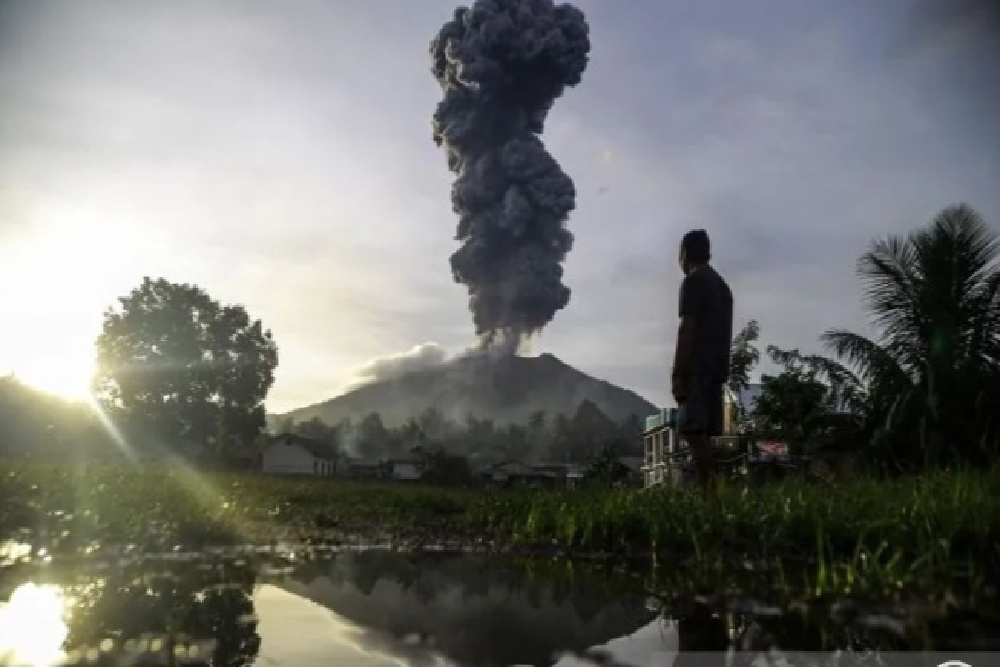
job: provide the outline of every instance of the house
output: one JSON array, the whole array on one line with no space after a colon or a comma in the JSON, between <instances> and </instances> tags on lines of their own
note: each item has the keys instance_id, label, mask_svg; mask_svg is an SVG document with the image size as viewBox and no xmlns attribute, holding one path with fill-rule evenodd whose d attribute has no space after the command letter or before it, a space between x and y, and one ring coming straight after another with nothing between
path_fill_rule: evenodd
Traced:
<instances>
[{"instance_id":1,"label":"house","mask_svg":"<svg viewBox=\"0 0 1000 667\"><path fill-rule=\"evenodd\" d=\"M689 452L686 444L679 438L677 430L678 409L673 408L659 410L656 414L647 416L642 436L644 453L643 464L640 468L645 488L662 484L675 485L681 484L685 478L685 471L689 466ZM714 447L735 451L739 444L739 430L738 415L741 396L724 386L723 421L723 433L711 441ZM757 398L751 392L746 398L752 402Z\"/></svg>"},{"instance_id":2,"label":"house","mask_svg":"<svg viewBox=\"0 0 1000 667\"><path fill-rule=\"evenodd\" d=\"M339 474L354 479L376 479L380 476L381 468L381 463L377 460L366 459L357 457L345 457L337 472Z\"/></svg>"},{"instance_id":3,"label":"house","mask_svg":"<svg viewBox=\"0 0 1000 667\"><path fill-rule=\"evenodd\" d=\"M380 468L381 476L390 479L404 481L415 481L419 480L423 477L424 467L424 462L423 458L417 455L410 455L408 456L400 456L383 459L380 463Z\"/></svg>"},{"instance_id":4,"label":"house","mask_svg":"<svg viewBox=\"0 0 1000 667\"><path fill-rule=\"evenodd\" d=\"M284 475L334 476L336 470L336 453L323 441L290 433L283 433L269 439L262 449L260 455L260 469L263 474Z\"/></svg>"}]
</instances>

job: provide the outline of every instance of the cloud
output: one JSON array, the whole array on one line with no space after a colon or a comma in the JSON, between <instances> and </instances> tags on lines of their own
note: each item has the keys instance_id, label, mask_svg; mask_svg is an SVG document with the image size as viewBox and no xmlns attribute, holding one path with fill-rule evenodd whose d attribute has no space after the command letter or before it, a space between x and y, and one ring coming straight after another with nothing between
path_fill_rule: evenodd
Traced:
<instances>
[{"instance_id":1,"label":"cloud","mask_svg":"<svg viewBox=\"0 0 1000 667\"><path fill-rule=\"evenodd\" d=\"M368 384L390 380L418 371L441 366L449 359L445 350L437 342L429 341L414 346L407 350L377 357L366 362L353 371L341 391L344 393Z\"/></svg>"},{"instance_id":2,"label":"cloud","mask_svg":"<svg viewBox=\"0 0 1000 667\"><path fill-rule=\"evenodd\" d=\"M911 7L904 24L904 36L908 38L902 43L909 47L951 50L963 50L987 43L995 49L1000 38L1000 4L994 0L922 0Z\"/></svg>"},{"instance_id":3,"label":"cloud","mask_svg":"<svg viewBox=\"0 0 1000 667\"><path fill-rule=\"evenodd\" d=\"M384 374L412 362L367 362L426 339L438 342L415 356L417 366L474 342L465 289L452 280L447 259L457 247L449 198L451 176L428 126L440 93L428 70L427 42L452 12L453 2L298 3L277 9L269 3L168 3L150 10L94 1L84 8L71 3L0 3L0 194L0 262L56 215L101 237L124 225L146 241L107 260L138 280L143 272L200 284L221 301L242 303L274 331L281 359L268 408L279 412L331 397L345 376ZM885 6L779 0L765 13L745 2L640 3L629 13L601 0L579 0L592 26L593 56L583 83L566 94L551 113L543 140L578 188L578 206L567 225L577 238L564 269L572 300L534 343L532 353L551 352L580 369L664 401L676 324L677 244L685 229L704 226L712 236L718 265L737 293L737 318L761 320L763 342L809 349L827 325L864 329L853 265L872 237L912 229L951 201L966 200L1000 222L1000 144L994 116L973 110L965 70L937 55L889 54L906 12ZM9 343L32 337L14 321L0 336L0 367L33 351ZM42 253L18 280L25 303L55 262ZM50 344L68 346L76 324L64 318ZM95 311L132 285L123 283L93 298ZM11 309L11 294L0 296L0 310Z\"/></svg>"}]
</instances>

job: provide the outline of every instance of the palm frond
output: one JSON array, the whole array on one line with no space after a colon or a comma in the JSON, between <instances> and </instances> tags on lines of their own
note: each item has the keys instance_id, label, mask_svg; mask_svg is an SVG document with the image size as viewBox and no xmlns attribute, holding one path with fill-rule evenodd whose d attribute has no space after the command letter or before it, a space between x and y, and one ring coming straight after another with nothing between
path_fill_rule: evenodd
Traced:
<instances>
[{"instance_id":1,"label":"palm frond","mask_svg":"<svg viewBox=\"0 0 1000 667\"><path fill-rule=\"evenodd\" d=\"M922 364L923 341L927 329L920 294L922 277L918 263L915 249L909 239L896 236L874 241L869 251L862 256L858 264L858 272L864 284L864 301L874 326L879 332L881 341L898 353L897 361L912 370Z\"/></svg>"},{"instance_id":2,"label":"palm frond","mask_svg":"<svg viewBox=\"0 0 1000 667\"><path fill-rule=\"evenodd\" d=\"M912 384L912 379L890 350L869 339L850 331L839 329L825 331L820 337L822 344L848 365L857 369L857 376L862 382L870 383L878 381L893 380L901 384Z\"/></svg>"}]
</instances>

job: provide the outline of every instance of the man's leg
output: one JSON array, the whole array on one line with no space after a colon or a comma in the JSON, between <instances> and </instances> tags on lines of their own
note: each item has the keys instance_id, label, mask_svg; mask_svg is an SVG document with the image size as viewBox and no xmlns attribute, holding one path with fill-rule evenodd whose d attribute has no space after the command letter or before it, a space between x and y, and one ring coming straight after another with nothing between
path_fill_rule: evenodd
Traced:
<instances>
[{"instance_id":1,"label":"man's leg","mask_svg":"<svg viewBox=\"0 0 1000 667\"><path fill-rule=\"evenodd\" d=\"M712 413L710 397L705 380L696 377L691 383L686 401L681 407L678 417L680 435L688 444L691 451L700 487L706 494L714 485L714 476L715 472L714 459L710 444L710 430L712 426Z\"/></svg>"}]
</instances>

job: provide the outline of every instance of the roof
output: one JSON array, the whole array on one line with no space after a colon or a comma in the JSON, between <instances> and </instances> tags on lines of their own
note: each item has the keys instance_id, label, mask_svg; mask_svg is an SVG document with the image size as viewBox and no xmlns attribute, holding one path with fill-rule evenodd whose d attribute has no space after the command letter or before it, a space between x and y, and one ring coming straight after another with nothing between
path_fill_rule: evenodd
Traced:
<instances>
[{"instance_id":1,"label":"roof","mask_svg":"<svg viewBox=\"0 0 1000 667\"><path fill-rule=\"evenodd\" d=\"M550 472L545 472L545 466L531 465L518 461L506 461L501 463L497 463L480 469L480 474L490 474L505 473L508 475L531 476L543 476L555 474Z\"/></svg>"},{"instance_id":2,"label":"roof","mask_svg":"<svg viewBox=\"0 0 1000 667\"><path fill-rule=\"evenodd\" d=\"M362 469L367 468L377 468L381 466L380 461L368 459L354 459L347 462L347 466L350 468Z\"/></svg>"},{"instance_id":3,"label":"roof","mask_svg":"<svg viewBox=\"0 0 1000 667\"><path fill-rule=\"evenodd\" d=\"M393 465L394 464L419 464L424 461L421 457L414 455L404 455L391 456L382 458L379 462L383 464Z\"/></svg>"},{"instance_id":4,"label":"roof","mask_svg":"<svg viewBox=\"0 0 1000 667\"><path fill-rule=\"evenodd\" d=\"M336 452L328 443L320 439L310 438L293 433L282 433L272 437L268 445L280 443L285 444L294 443L304 448L315 457L330 460L336 458Z\"/></svg>"}]
</instances>

